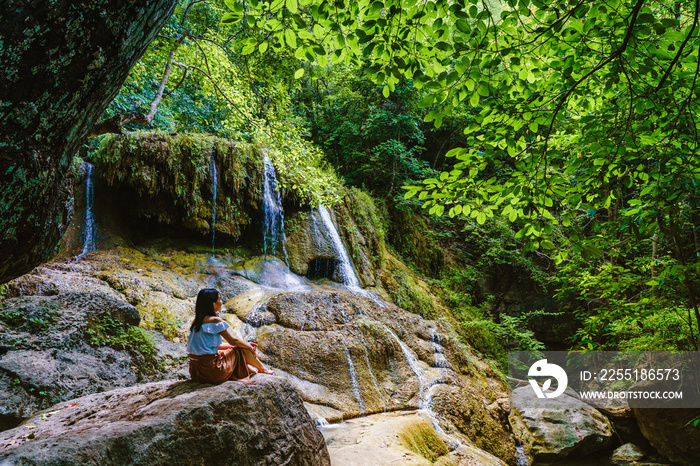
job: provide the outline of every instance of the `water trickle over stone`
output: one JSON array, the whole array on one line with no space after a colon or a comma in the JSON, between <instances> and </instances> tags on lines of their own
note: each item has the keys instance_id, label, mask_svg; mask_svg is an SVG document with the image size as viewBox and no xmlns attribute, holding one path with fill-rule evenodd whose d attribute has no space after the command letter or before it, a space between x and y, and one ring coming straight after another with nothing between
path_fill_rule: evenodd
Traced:
<instances>
[{"instance_id":1,"label":"water trickle over stone","mask_svg":"<svg viewBox=\"0 0 700 466\"><path fill-rule=\"evenodd\" d=\"M338 260L338 272L337 274L341 284L351 288L361 288L361 285L345 247L326 207L319 204L318 211L321 219L331 242L331 244Z\"/></svg>"},{"instance_id":2,"label":"water trickle over stone","mask_svg":"<svg viewBox=\"0 0 700 466\"><path fill-rule=\"evenodd\" d=\"M263 212L263 254L274 254L275 250L280 239L287 267L289 269L289 262L285 244L286 242L286 236L284 230L284 216L282 204L281 194L279 190L274 166L266 153L264 159Z\"/></svg>"},{"instance_id":3,"label":"water trickle over stone","mask_svg":"<svg viewBox=\"0 0 700 466\"><path fill-rule=\"evenodd\" d=\"M212 245L212 255L215 249L216 217L217 202L218 190L218 174L215 159L215 151L213 151L211 155L210 165L209 169L212 186L212 195L213 199L212 204L212 219L211 223Z\"/></svg>"},{"instance_id":4,"label":"water trickle over stone","mask_svg":"<svg viewBox=\"0 0 700 466\"><path fill-rule=\"evenodd\" d=\"M86 162L85 166L87 174L85 182L86 204L83 226L83 247L79 256L82 257L96 250L96 225L93 212L94 196L94 181L93 183L94 167L92 164Z\"/></svg>"}]
</instances>

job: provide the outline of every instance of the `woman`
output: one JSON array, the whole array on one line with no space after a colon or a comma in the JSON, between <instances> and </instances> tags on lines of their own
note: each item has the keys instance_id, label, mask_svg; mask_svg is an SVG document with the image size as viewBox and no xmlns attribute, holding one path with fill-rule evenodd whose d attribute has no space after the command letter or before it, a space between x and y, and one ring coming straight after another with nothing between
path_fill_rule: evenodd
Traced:
<instances>
[{"instance_id":1,"label":"woman","mask_svg":"<svg viewBox=\"0 0 700 466\"><path fill-rule=\"evenodd\" d=\"M246 383L250 382L249 376L251 372L255 373L274 374L258 360L256 353L257 344L249 344L234 337L229 330L229 324L217 316L222 307L222 302L220 294L217 289L202 289L198 294L195 307L195 317L190 329L187 347L189 355L189 369L192 380L209 383L219 383L229 380L239 380ZM223 343L224 338L227 343Z\"/></svg>"}]
</instances>

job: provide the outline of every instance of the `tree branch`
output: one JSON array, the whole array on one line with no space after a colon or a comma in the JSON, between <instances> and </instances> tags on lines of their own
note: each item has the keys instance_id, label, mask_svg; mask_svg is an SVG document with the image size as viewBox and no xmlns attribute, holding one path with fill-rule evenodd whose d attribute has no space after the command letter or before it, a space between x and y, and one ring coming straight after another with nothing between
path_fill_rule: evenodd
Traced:
<instances>
[{"instance_id":1,"label":"tree branch","mask_svg":"<svg viewBox=\"0 0 700 466\"><path fill-rule=\"evenodd\" d=\"M176 62L172 62L177 66L182 68L186 70L191 69L196 70L203 74L211 81L215 88L228 103L237 111L248 121L255 126L260 126L241 110L241 108L228 98L218 85L216 81L204 70L194 65L187 65L182 63Z\"/></svg>"},{"instance_id":2,"label":"tree branch","mask_svg":"<svg viewBox=\"0 0 700 466\"><path fill-rule=\"evenodd\" d=\"M592 69L582 77L568 89L557 105L553 113L552 118L545 137L543 154L546 154L549 140L557 114L561 109L570 96L579 84L583 82L607 64L622 54L627 47L632 35L633 28L636 22L637 16L645 0L638 0L632 9L631 20L622 43L616 50L603 61Z\"/></svg>"},{"instance_id":3,"label":"tree branch","mask_svg":"<svg viewBox=\"0 0 700 466\"><path fill-rule=\"evenodd\" d=\"M671 63L666 70L655 89L655 92L658 92L670 74L673 68L679 60L686 45L693 34L694 31L697 26L700 10L700 0L696 0L695 5L695 11L693 23L691 29L685 38L679 49L677 53L674 57Z\"/></svg>"},{"instance_id":4,"label":"tree branch","mask_svg":"<svg viewBox=\"0 0 700 466\"><path fill-rule=\"evenodd\" d=\"M123 125L133 122L149 125L155 116L169 78L175 54L178 48L187 36L183 35L178 38L175 45L169 54L169 58L165 68L164 73L155 96L150 105L148 114L144 115L142 112L134 111L116 115L97 124L88 136L90 138L107 133L114 133L121 134Z\"/></svg>"}]
</instances>

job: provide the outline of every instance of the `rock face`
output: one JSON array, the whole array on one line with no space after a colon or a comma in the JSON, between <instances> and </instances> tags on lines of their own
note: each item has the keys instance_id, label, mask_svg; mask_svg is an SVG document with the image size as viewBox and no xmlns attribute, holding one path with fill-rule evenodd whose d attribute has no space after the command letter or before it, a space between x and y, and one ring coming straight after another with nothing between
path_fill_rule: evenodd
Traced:
<instances>
[{"instance_id":1,"label":"rock face","mask_svg":"<svg viewBox=\"0 0 700 466\"><path fill-rule=\"evenodd\" d=\"M239 257L218 257L219 267L208 266L208 254L189 254L175 249L154 247L138 250L122 248L99 251L75 263L53 263L12 283L10 287L13 296L29 293L42 293L48 296L14 297L7 301L26 299L59 300L63 295L86 293L85 287L100 290L95 292L134 307L141 316L141 326L162 332L180 352L184 352L186 332L193 317L195 296L200 288L218 288L226 305L221 315L242 338L257 341L260 358L297 389L313 419L333 421L374 413L423 408L435 419L450 445L463 444L481 448L509 463L513 460L514 442L501 411L489 409L498 399L505 396L505 388L490 368L471 355L469 348L462 345L446 323L427 320L359 289L348 290L324 280L316 283L292 274L279 262ZM124 359L125 373L130 374L133 383L152 381L149 374L128 370L133 364ZM173 362L172 372L186 371L186 362L175 357L163 360ZM82 342L80 349L97 350ZM290 285L287 275L298 281ZM97 384L101 390L112 388Z\"/></svg>"},{"instance_id":2,"label":"rock face","mask_svg":"<svg viewBox=\"0 0 700 466\"><path fill-rule=\"evenodd\" d=\"M510 402L511 412L509 419L514 435L520 439L526 452L534 461L552 461L564 458L575 452L577 456L588 455L599 451L611 445L613 433L611 425L606 417L590 406L566 394L550 399L538 399L531 387L526 386L512 390Z\"/></svg>"},{"instance_id":3,"label":"rock face","mask_svg":"<svg viewBox=\"0 0 700 466\"><path fill-rule=\"evenodd\" d=\"M328 266L326 278L332 278L335 263L338 259L320 219L316 210L312 212L300 212L291 217L287 224L291 227L287 239L287 248L290 270L297 274L305 276L309 273L310 263L313 270L314 260Z\"/></svg>"},{"instance_id":4,"label":"rock face","mask_svg":"<svg viewBox=\"0 0 700 466\"><path fill-rule=\"evenodd\" d=\"M654 409L643 407L643 401L638 402L630 400L632 411L642 433L652 446L664 457L677 464L690 466L697 465L700 457L700 430L690 422L700 416L700 408L682 408L677 406L697 406L700 395L697 387L700 382L700 375L696 360L691 355L683 368L680 384L672 378L666 380L642 381L633 385L631 389L664 392L669 391L673 392L678 391L683 393L682 404L675 400L656 400Z\"/></svg>"},{"instance_id":5,"label":"rock face","mask_svg":"<svg viewBox=\"0 0 700 466\"><path fill-rule=\"evenodd\" d=\"M315 209L310 212L298 212L291 217L289 235L287 239L287 249L290 269L295 273L313 278L326 278L339 281L338 264L341 259L332 239L330 228L342 239L359 280L363 286L375 286L377 281L376 270L377 265L370 259L379 257L380 244L373 229L375 225L368 220L361 225L370 232L363 232L361 227L354 221L349 205L361 210L364 206L354 205L352 197L346 197L343 203L328 211L328 218L332 219L333 226L324 221L319 211Z\"/></svg>"},{"instance_id":6,"label":"rock face","mask_svg":"<svg viewBox=\"0 0 700 466\"><path fill-rule=\"evenodd\" d=\"M285 380L272 376L257 375L249 385L238 382L229 382L216 386L188 381L167 381L135 386L87 396L54 406L30 419L21 426L3 433L3 439L0 443L0 463L47 465L71 464L100 465L166 464L171 465L212 464L243 465L329 465L330 461L323 437L305 410L297 392Z\"/></svg>"},{"instance_id":7,"label":"rock face","mask_svg":"<svg viewBox=\"0 0 700 466\"><path fill-rule=\"evenodd\" d=\"M3 113L0 119L0 146L4 149L0 162L0 228L3 232L0 242L0 284L22 275L50 257L70 219L72 208L70 165L83 140L109 103L117 94L131 67L145 51L177 4L176 0L131 0L120 2L104 1L56 2L49 8L41 8L29 1L4 2L0 21L0 60L7 71L0 76L0 107Z\"/></svg>"},{"instance_id":8,"label":"rock face","mask_svg":"<svg viewBox=\"0 0 700 466\"><path fill-rule=\"evenodd\" d=\"M136 327L140 320L138 310L123 300L100 292L69 292L54 296L38 296L11 298L0 304L0 400L0 430L14 427L24 418L57 402L100 391L131 385L141 381L173 377L180 370L179 366L167 369L167 365L186 356L184 350L154 333L150 338L147 331Z\"/></svg>"}]
</instances>

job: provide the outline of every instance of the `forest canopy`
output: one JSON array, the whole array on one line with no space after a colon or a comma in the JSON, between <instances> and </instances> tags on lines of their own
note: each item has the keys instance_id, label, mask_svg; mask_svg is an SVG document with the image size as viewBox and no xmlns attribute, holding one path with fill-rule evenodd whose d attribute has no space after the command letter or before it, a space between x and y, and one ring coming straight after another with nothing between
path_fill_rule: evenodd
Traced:
<instances>
[{"instance_id":1,"label":"forest canopy","mask_svg":"<svg viewBox=\"0 0 700 466\"><path fill-rule=\"evenodd\" d=\"M276 144L288 156L287 167L333 164L344 180L384 198L395 216L419 206L447 232L435 235L463 242L477 226L485 231L503 231L504 220L512 229L511 239L500 244L516 244L521 254L557 270L547 286L556 294L562 310L575 314L580 324L573 343L582 348L697 349L698 311L698 185L700 170L697 157L699 46L699 1L473 1L417 0L355 1L298 0L201 2L184 0L110 109L112 114L148 104L161 81L163 65L171 61L174 72L153 124L167 130L202 131ZM433 270L434 263L414 252L411 259ZM306 193L323 186L310 173ZM515 263L510 246L496 253Z\"/></svg>"}]
</instances>

